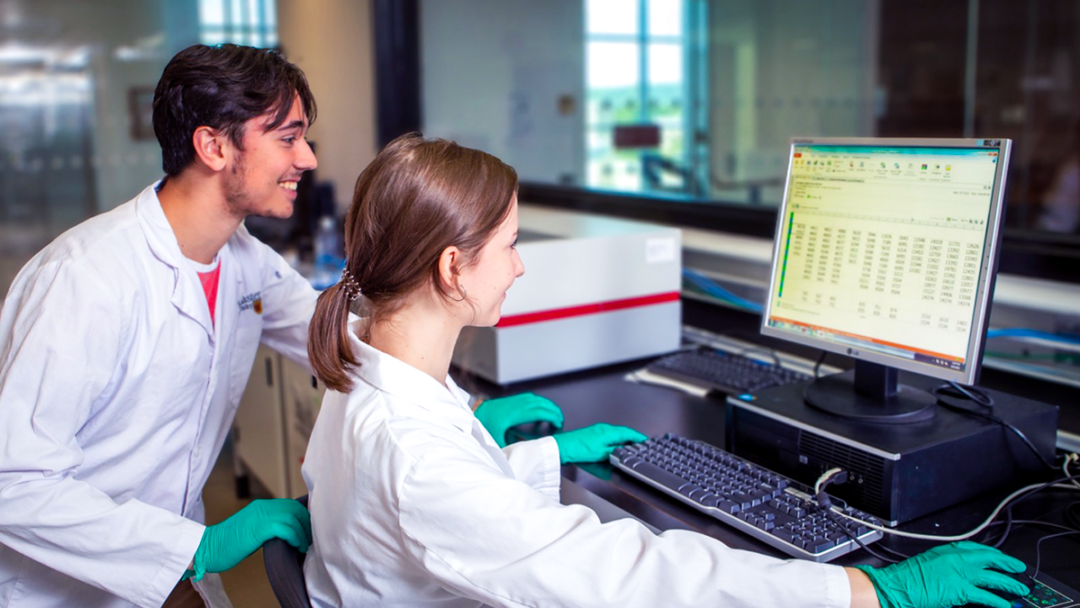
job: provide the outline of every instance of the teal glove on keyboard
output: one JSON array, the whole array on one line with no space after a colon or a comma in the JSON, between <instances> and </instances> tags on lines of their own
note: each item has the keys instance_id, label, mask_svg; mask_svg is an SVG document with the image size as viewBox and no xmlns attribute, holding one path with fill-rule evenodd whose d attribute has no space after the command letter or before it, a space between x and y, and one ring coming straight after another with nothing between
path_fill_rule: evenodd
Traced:
<instances>
[{"instance_id":1,"label":"teal glove on keyboard","mask_svg":"<svg viewBox=\"0 0 1080 608\"><path fill-rule=\"evenodd\" d=\"M294 499L265 499L252 502L236 513L220 523L206 528L193 560L193 571L189 570L185 578L193 575L195 580L201 580L207 572L220 572L229 570L261 547L264 542L272 538L281 538L302 552L306 552L311 542L310 516L308 510Z\"/></svg>"},{"instance_id":2,"label":"teal glove on keyboard","mask_svg":"<svg viewBox=\"0 0 1080 608\"><path fill-rule=\"evenodd\" d=\"M562 464L581 462L595 462L607 460L611 453L622 444L642 442L648 440L647 436L631 428L600 423L584 428L553 435L559 448L560 460Z\"/></svg>"},{"instance_id":3,"label":"teal glove on keyboard","mask_svg":"<svg viewBox=\"0 0 1080 608\"><path fill-rule=\"evenodd\" d=\"M506 432L510 427L529 422L547 422L561 429L565 419L560 408L549 399L530 393L524 393L507 397L486 400L477 407L474 414L500 447L506 447Z\"/></svg>"},{"instance_id":4,"label":"teal glove on keyboard","mask_svg":"<svg viewBox=\"0 0 1080 608\"><path fill-rule=\"evenodd\" d=\"M1019 573L1026 569L1024 563L993 548L972 542L964 541L934 548L899 563L879 569L868 566L855 566L866 573L875 587L882 608L936 608L975 604L999 608L1010 608L1011 603L986 589L993 589L1023 597L1030 593L1028 587L1001 572Z\"/></svg>"}]
</instances>

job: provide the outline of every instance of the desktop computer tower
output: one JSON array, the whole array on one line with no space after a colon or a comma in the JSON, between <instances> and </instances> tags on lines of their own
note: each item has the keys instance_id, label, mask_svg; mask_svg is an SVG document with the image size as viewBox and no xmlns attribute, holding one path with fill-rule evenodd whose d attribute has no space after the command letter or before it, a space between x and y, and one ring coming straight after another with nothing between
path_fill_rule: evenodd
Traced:
<instances>
[{"instance_id":1,"label":"desktop computer tower","mask_svg":"<svg viewBox=\"0 0 1080 608\"><path fill-rule=\"evenodd\" d=\"M849 479L845 484L829 486L828 492L894 526L994 490L1015 489L1042 478L1033 475L1050 472L1040 459L1014 434L996 422L937 406L932 420L906 424L857 423L807 406L803 397L807 382L763 390L754 394L728 398L726 406L727 449L737 455L811 486L827 470L838 466L848 471ZM1053 462L1058 418L1058 407L1027 399L982 389L995 400L992 411L971 401L950 398L950 403L982 413L991 413L1021 430L1047 460ZM901 381L929 391L941 382L901 373Z\"/></svg>"}]
</instances>

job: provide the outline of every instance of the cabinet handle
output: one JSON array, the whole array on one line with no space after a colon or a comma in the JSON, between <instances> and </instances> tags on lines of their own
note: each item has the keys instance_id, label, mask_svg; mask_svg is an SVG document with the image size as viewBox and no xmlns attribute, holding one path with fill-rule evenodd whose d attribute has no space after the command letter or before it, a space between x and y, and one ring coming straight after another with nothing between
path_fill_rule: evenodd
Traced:
<instances>
[{"instance_id":1,"label":"cabinet handle","mask_svg":"<svg viewBox=\"0 0 1080 608\"><path fill-rule=\"evenodd\" d=\"M271 387L273 386L272 371L272 360L268 357L263 361L265 362L266 384Z\"/></svg>"}]
</instances>

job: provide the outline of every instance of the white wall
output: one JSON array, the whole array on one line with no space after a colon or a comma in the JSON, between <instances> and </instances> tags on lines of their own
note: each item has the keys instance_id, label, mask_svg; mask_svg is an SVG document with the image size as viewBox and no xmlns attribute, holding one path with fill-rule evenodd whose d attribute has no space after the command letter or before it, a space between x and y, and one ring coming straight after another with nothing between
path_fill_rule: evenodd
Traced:
<instances>
[{"instance_id":1,"label":"white wall","mask_svg":"<svg viewBox=\"0 0 1080 608\"><path fill-rule=\"evenodd\" d=\"M308 137L316 143L319 165L315 173L319 181L333 182L339 212L344 213L351 201L352 191L359 173L377 154L375 118L374 59L370 0L278 0L279 38L288 59L303 69L315 96L318 109L318 117Z\"/></svg>"},{"instance_id":2,"label":"white wall","mask_svg":"<svg viewBox=\"0 0 1080 608\"><path fill-rule=\"evenodd\" d=\"M442 137L492 153L516 168L523 180L557 183L569 179L582 184L584 144L584 11L581 0L548 0L541 2L508 2L504 0L471 0L467 2L428 0L421 2L421 58L424 135ZM575 100L573 112L560 114L559 98L568 95Z\"/></svg>"}]
</instances>

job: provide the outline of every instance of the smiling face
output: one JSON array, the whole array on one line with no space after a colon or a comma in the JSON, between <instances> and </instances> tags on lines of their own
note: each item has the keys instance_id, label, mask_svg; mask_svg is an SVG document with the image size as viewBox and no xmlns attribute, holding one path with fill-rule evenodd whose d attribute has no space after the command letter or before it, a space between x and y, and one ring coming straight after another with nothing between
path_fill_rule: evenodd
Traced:
<instances>
[{"instance_id":1,"label":"smiling face","mask_svg":"<svg viewBox=\"0 0 1080 608\"><path fill-rule=\"evenodd\" d=\"M500 226L477 254L476 262L461 270L459 277L459 285L463 286L467 295L467 304L471 304L474 312L468 325L479 326L494 326L501 317L501 306L508 290L516 278L524 275L524 267L516 248L518 233L518 205L516 195L513 196L509 213Z\"/></svg>"},{"instance_id":2,"label":"smiling face","mask_svg":"<svg viewBox=\"0 0 1080 608\"><path fill-rule=\"evenodd\" d=\"M317 164L313 151L305 139L308 126L300 99L297 95L293 100L288 117L276 128L266 132L265 127L274 119L274 111L248 121L244 127L243 150L237 150L225 184L226 203L231 213L241 218L253 215L262 217L287 218L292 215L297 185L303 172L315 169Z\"/></svg>"}]
</instances>

